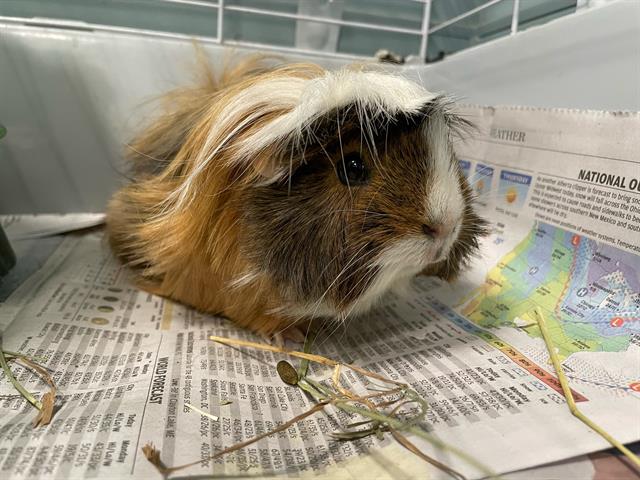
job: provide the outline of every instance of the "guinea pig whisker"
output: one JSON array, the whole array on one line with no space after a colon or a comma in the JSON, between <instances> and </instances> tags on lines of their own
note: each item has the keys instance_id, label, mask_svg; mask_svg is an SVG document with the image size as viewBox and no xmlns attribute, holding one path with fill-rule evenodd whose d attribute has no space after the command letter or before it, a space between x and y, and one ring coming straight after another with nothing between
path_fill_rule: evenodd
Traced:
<instances>
[{"instance_id":1,"label":"guinea pig whisker","mask_svg":"<svg viewBox=\"0 0 640 480\"><path fill-rule=\"evenodd\" d=\"M473 190L475 190L475 188L480 181L483 180L483 176L481 175L478 176L478 177L471 179L467 179L467 183L469 187Z\"/></svg>"},{"instance_id":2,"label":"guinea pig whisker","mask_svg":"<svg viewBox=\"0 0 640 480\"><path fill-rule=\"evenodd\" d=\"M327 342L331 339L335 341L333 337L337 331L341 328L343 329L343 336L346 332L345 322L340 313L333 323L335 326L331 330L327 332L325 337L322 341L319 346L320 346Z\"/></svg>"},{"instance_id":3,"label":"guinea pig whisker","mask_svg":"<svg viewBox=\"0 0 640 480\"><path fill-rule=\"evenodd\" d=\"M391 218L404 218L400 216L395 214L379 212L363 209L340 209L338 210L333 210L327 213L341 213L345 212L358 213L362 213Z\"/></svg>"},{"instance_id":4,"label":"guinea pig whisker","mask_svg":"<svg viewBox=\"0 0 640 480\"><path fill-rule=\"evenodd\" d=\"M388 139L389 127L389 123L386 124L385 133L384 150L384 154L385 158L388 157Z\"/></svg>"},{"instance_id":5,"label":"guinea pig whisker","mask_svg":"<svg viewBox=\"0 0 640 480\"><path fill-rule=\"evenodd\" d=\"M332 164L334 163L332 158L322 144L315 133L316 132L311 131L310 133L314 138L321 149L326 156L330 163L330 164L334 165Z\"/></svg>"},{"instance_id":6,"label":"guinea pig whisker","mask_svg":"<svg viewBox=\"0 0 640 480\"><path fill-rule=\"evenodd\" d=\"M304 313L295 317L289 322L279 331L276 333L282 333L285 329L290 327L294 325L298 322L306 317ZM312 304L312 308L315 305L311 318L313 318L319 307L322 301L330 289L332 285L330 285L320 298ZM330 266L334 262L335 262L340 254L337 254L328 262L318 276L318 277L322 277L324 273ZM348 265L338 274L338 278L341 275L348 266ZM356 252L355 257L359 252Z\"/></svg>"},{"instance_id":7,"label":"guinea pig whisker","mask_svg":"<svg viewBox=\"0 0 640 480\"><path fill-rule=\"evenodd\" d=\"M351 312L340 312L333 321L335 327L329 332L327 334L322 343L332 340L334 342L338 341L339 343L346 336L348 329L347 322L351 319L349 316ZM342 330L341 336L337 339L334 337L335 333L340 330Z\"/></svg>"},{"instance_id":8,"label":"guinea pig whisker","mask_svg":"<svg viewBox=\"0 0 640 480\"><path fill-rule=\"evenodd\" d=\"M385 127L385 135L384 154L384 158L388 158L388 144L389 126L393 120L389 119L386 124ZM385 180L389 180L389 178L384 176L384 169L381 169L381 175Z\"/></svg>"},{"instance_id":9,"label":"guinea pig whisker","mask_svg":"<svg viewBox=\"0 0 640 480\"><path fill-rule=\"evenodd\" d=\"M340 322L339 313L335 316L323 318L323 336L318 346L323 345L324 343L332 333L335 326L339 326Z\"/></svg>"},{"instance_id":10,"label":"guinea pig whisker","mask_svg":"<svg viewBox=\"0 0 640 480\"><path fill-rule=\"evenodd\" d=\"M371 197L367 205L365 210L367 210L368 211L372 203L375 198L379 193L381 188L382 188L382 184L380 184ZM367 214L365 213L361 227L361 234L364 230L364 226L366 221Z\"/></svg>"},{"instance_id":11,"label":"guinea pig whisker","mask_svg":"<svg viewBox=\"0 0 640 480\"><path fill-rule=\"evenodd\" d=\"M468 187L471 194L476 195L475 188L474 188L480 180L481 178L479 177L471 176L468 178L466 178L466 182Z\"/></svg>"},{"instance_id":12,"label":"guinea pig whisker","mask_svg":"<svg viewBox=\"0 0 640 480\"><path fill-rule=\"evenodd\" d=\"M341 128L341 124L339 116L339 112L337 109L336 113L337 121L337 131L340 149L341 162L339 163L344 170L344 174L346 179L347 188L352 202L353 201L353 197L346 170L346 166L344 160L345 160L342 141L341 132L340 133Z\"/></svg>"},{"instance_id":13,"label":"guinea pig whisker","mask_svg":"<svg viewBox=\"0 0 640 480\"><path fill-rule=\"evenodd\" d=\"M480 195L476 194L476 197L481 198L496 198L502 196L506 194L508 190L508 188L499 188L491 193L493 194L491 195Z\"/></svg>"},{"instance_id":14,"label":"guinea pig whisker","mask_svg":"<svg viewBox=\"0 0 640 480\"><path fill-rule=\"evenodd\" d=\"M351 274L353 275L357 274L363 269L369 269L365 275L360 278L352 287L347 293L347 297L363 282L368 282L375 276L376 272L375 270L371 269L373 263L371 262L361 265ZM357 299L353 304L352 308L347 312L339 312L340 319L339 323L343 323L351 313L355 307L358 303Z\"/></svg>"},{"instance_id":15,"label":"guinea pig whisker","mask_svg":"<svg viewBox=\"0 0 640 480\"><path fill-rule=\"evenodd\" d=\"M396 219L404 222L411 223L411 219L396 214L372 211L373 210L357 209L336 209L321 214L317 214L304 221L301 225L306 226L310 225L322 218L332 215L342 213L363 213L364 217L361 223L361 233L363 232L367 217L372 216L383 219Z\"/></svg>"},{"instance_id":16,"label":"guinea pig whisker","mask_svg":"<svg viewBox=\"0 0 640 480\"><path fill-rule=\"evenodd\" d=\"M374 138L369 117L366 110L362 109L359 112L358 119L360 128L361 136L361 140L364 132L364 139L367 146L372 157L373 162L376 167L380 167L376 161L377 157L375 149Z\"/></svg>"},{"instance_id":17,"label":"guinea pig whisker","mask_svg":"<svg viewBox=\"0 0 640 480\"><path fill-rule=\"evenodd\" d=\"M477 195L475 196L470 200L474 203L486 203L500 198L504 198L506 191L499 191L489 195Z\"/></svg>"},{"instance_id":18,"label":"guinea pig whisker","mask_svg":"<svg viewBox=\"0 0 640 480\"><path fill-rule=\"evenodd\" d=\"M370 262L366 267L370 267L366 274L355 283L346 295L348 296L358 287L364 282L368 282L372 280L376 276L377 272L375 269L371 268L372 266ZM351 307L345 315L345 319L351 314L358 304L360 300L358 297L353 303Z\"/></svg>"},{"instance_id":19,"label":"guinea pig whisker","mask_svg":"<svg viewBox=\"0 0 640 480\"><path fill-rule=\"evenodd\" d=\"M289 165L288 186L288 196L292 195L291 194L292 179L293 167L293 154L294 150L292 149L291 148L291 153L289 161Z\"/></svg>"},{"instance_id":20,"label":"guinea pig whisker","mask_svg":"<svg viewBox=\"0 0 640 480\"><path fill-rule=\"evenodd\" d=\"M369 118L366 110L364 110L358 115L361 137L361 151L362 149L362 138L364 132L364 140L374 165L383 179L389 180L385 175L384 169L381 167L379 155L375 143L375 136L371 126L372 122ZM387 155L388 125L388 121L385 138L385 158ZM363 120L363 115L364 117L364 123Z\"/></svg>"},{"instance_id":21,"label":"guinea pig whisker","mask_svg":"<svg viewBox=\"0 0 640 480\"><path fill-rule=\"evenodd\" d=\"M300 163L302 164L306 164L306 159L305 155L309 144L309 136L305 136L304 139L304 145L301 151L301 159ZM298 142L298 149L300 145L300 142Z\"/></svg>"},{"instance_id":22,"label":"guinea pig whisker","mask_svg":"<svg viewBox=\"0 0 640 480\"><path fill-rule=\"evenodd\" d=\"M343 327L342 332L342 336L338 339L341 343L346 336L347 336L347 332L349 331L349 325L348 325L352 319L352 317L347 317L343 318L345 319L341 322L341 326Z\"/></svg>"},{"instance_id":23,"label":"guinea pig whisker","mask_svg":"<svg viewBox=\"0 0 640 480\"><path fill-rule=\"evenodd\" d=\"M474 187L481 180L487 177L486 176L483 172L478 172L477 170L474 174L467 178L467 182L469 186L470 187Z\"/></svg>"},{"instance_id":24,"label":"guinea pig whisker","mask_svg":"<svg viewBox=\"0 0 640 480\"><path fill-rule=\"evenodd\" d=\"M348 269L357 258L360 252L367 247L367 244L365 243L355 252L351 258L325 290L321 296L315 303L315 307L313 312L314 316L322 302L330 290Z\"/></svg>"},{"instance_id":25,"label":"guinea pig whisker","mask_svg":"<svg viewBox=\"0 0 640 480\"><path fill-rule=\"evenodd\" d=\"M125 147L126 147L131 150L135 153L148 159L162 163L167 161L167 159L163 159L152 156L137 149L132 145L128 143L125 143Z\"/></svg>"},{"instance_id":26,"label":"guinea pig whisker","mask_svg":"<svg viewBox=\"0 0 640 480\"><path fill-rule=\"evenodd\" d=\"M334 256L321 271L319 275L320 278L328 269L331 264L336 261L341 254L341 252L340 252ZM320 300L321 302L322 298L322 296ZM331 286L330 284L330 286L329 289Z\"/></svg>"},{"instance_id":27,"label":"guinea pig whisker","mask_svg":"<svg viewBox=\"0 0 640 480\"><path fill-rule=\"evenodd\" d=\"M336 209L323 213L314 215L314 216L307 219L300 223L301 226L307 226L311 225L321 219L325 217L341 213L363 213L366 215L364 219L366 222L366 216L370 215L375 216L379 218L386 218L391 219L395 218L403 221L407 221L407 219L398 215L387 213L377 212L366 210ZM361 232L364 230L364 220L362 224Z\"/></svg>"}]
</instances>

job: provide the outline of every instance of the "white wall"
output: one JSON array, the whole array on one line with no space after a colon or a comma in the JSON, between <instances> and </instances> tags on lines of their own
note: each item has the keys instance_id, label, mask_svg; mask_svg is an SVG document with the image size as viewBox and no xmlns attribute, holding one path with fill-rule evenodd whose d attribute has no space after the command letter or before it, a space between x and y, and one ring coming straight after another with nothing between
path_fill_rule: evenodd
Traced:
<instances>
[{"instance_id":1,"label":"white wall","mask_svg":"<svg viewBox=\"0 0 640 480\"><path fill-rule=\"evenodd\" d=\"M102 211L109 195L124 178L118 171L122 171L121 153L124 144L151 108L141 104L168 89L189 81L194 49L189 42L127 35L0 25L0 123L7 127L7 136L0 141L0 213ZM465 101L487 105L512 104L618 110L623 109L640 110L640 0L623 0L555 21L548 24L453 55L438 64L407 68L412 76L419 75L430 89L455 93ZM210 44L206 48L212 58L221 59L224 49Z\"/></svg>"},{"instance_id":2,"label":"white wall","mask_svg":"<svg viewBox=\"0 0 640 480\"><path fill-rule=\"evenodd\" d=\"M0 141L0 213L102 211L107 200L118 184L126 180L121 156L125 142L131 138L140 122L153 111L153 100L169 89L184 85L193 80L194 66L194 45L189 41L117 34L0 25L0 123L7 128L7 136ZM240 54L213 44L202 45L211 58L213 64L220 63L226 56ZM331 67L345 62L331 60L322 62Z\"/></svg>"},{"instance_id":3,"label":"white wall","mask_svg":"<svg viewBox=\"0 0 640 480\"><path fill-rule=\"evenodd\" d=\"M423 67L412 67L419 69L425 83L432 89L456 94L466 102L487 105L520 105L608 110L640 110L640 0L621 0L577 12L510 37L506 37L454 54L440 62Z\"/></svg>"}]
</instances>

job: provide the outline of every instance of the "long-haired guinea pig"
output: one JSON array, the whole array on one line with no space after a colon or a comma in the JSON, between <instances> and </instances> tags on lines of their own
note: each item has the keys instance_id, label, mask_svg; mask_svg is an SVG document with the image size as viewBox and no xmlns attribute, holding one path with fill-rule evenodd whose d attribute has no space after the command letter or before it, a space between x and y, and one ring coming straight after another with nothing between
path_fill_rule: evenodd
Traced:
<instances>
[{"instance_id":1,"label":"long-haired guinea pig","mask_svg":"<svg viewBox=\"0 0 640 480\"><path fill-rule=\"evenodd\" d=\"M171 109L148 127L129 147L135 180L115 194L108 208L108 234L113 251L134 273L139 287L210 313L221 314L262 335L273 335L302 320L318 318L342 319L368 311L387 291L405 286L421 271L451 281L468 262L487 226L472 208L472 192L459 167L452 148L452 136L465 122L451 113L450 102L395 74L356 68L329 71L309 63L266 67L256 60L248 60L202 86L175 92L168 98Z\"/></svg>"}]
</instances>

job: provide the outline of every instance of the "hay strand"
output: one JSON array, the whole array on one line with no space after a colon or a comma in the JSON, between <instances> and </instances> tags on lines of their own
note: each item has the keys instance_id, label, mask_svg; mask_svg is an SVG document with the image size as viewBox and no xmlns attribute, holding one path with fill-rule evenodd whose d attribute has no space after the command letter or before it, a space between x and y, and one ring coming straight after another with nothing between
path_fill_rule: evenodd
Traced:
<instances>
[{"instance_id":1,"label":"hay strand","mask_svg":"<svg viewBox=\"0 0 640 480\"><path fill-rule=\"evenodd\" d=\"M559 381L569 409L571 414L597 433L617 449L630 460L636 469L640 470L640 458L623 445L623 444L583 413L577 406L574 399L573 394L569 385L546 324L545 318L538 306L534 310L537 318L537 322L541 332L553 366Z\"/></svg>"},{"instance_id":2,"label":"hay strand","mask_svg":"<svg viewBox=\"0 0 640 480\"><path fill-rule=\"evenodd\" d=\"M287 429L294 424L313 414L324 409L328 402L315 404L312 408L271 430L240 443L238 443L206 458L182 465L173 467L167 467L161 460L160 455L160 451L155 448L152 443L145 444L142 448L144 454L148 461L153 464L160 473L165 476L180 470L219 458L219 457L243 448L256 442L262 439Z\"/></svg>"}]
</instances>

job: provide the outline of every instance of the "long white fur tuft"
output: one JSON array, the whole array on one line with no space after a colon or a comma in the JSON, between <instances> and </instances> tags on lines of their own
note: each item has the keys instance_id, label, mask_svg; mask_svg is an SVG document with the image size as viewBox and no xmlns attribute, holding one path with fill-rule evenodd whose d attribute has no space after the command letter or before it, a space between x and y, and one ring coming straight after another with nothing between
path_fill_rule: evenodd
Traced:
<instances>
[{"instance_id":1,"label":"long white fur tuft","mask_svg":"<svg viewBox=\"0 0 640 480\"><path fill-rule=\"evenodd\" d=\"M257 120L275 112L286 112L268 123L256 133L236 141L234 146L234 161L245 163L262 150L278 142L287 140L298 141L305 129L316 119L337 108L353 105L360 111L369 112L370 118L390 116L400 113L412 114L437 96L410 80L388 73L345 69L326 73L311 80L295 76L279 77L268 77L253 84L238 94L226 105L211 129L196 160L196 168L190 173L172 197L177 200L173 207L178 210L191 198L194 181L200 175L219 152L229 147L229 143L244 128ZM275 181L289 170L283 168L267 181Z\"/></svg>"},{"instance_id":2,"label":"long white fur tuft","mask_svg":"<svg viewBox=\"0 0 640 480\"><path fill-rule=\"evenodd\" d=\"M403 112L409 114L416 113L426 103L435 98L434 94L426 90L419 85L406 79L386 73L343 70L327 72L324 76L303 82L301 90L297 94L290 111L271 122L259 132L242 141L239 152L241 157L248 157L268 146L285 138L299 136L311 122L337 108L353 104L371 113L371 117L388 116ZM272 98L274 102L279 102L278 92L274 91Z\"/></svg>"}]
</instances>

